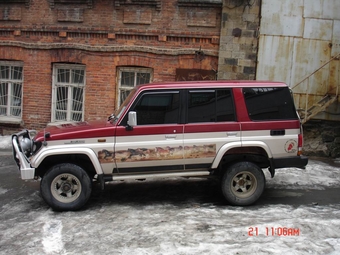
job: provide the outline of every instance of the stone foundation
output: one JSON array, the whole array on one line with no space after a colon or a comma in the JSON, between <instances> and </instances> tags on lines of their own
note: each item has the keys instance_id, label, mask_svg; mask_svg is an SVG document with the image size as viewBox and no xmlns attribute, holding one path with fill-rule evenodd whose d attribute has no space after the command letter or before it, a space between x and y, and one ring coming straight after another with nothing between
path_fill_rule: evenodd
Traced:
<instances>
[{"instance_id":1,"label":"stone foundation","mask_svg":"<svg viewBox=\"0 0 340 255\"><path fill-rule=\"evenodd\" d=\"M304 148L303 146L304 155L310 156L327 157L337 158L340 157L340 122L322 121L313 120L308 122L303 126L304 130Z\"/></svg>"}]
</instances>

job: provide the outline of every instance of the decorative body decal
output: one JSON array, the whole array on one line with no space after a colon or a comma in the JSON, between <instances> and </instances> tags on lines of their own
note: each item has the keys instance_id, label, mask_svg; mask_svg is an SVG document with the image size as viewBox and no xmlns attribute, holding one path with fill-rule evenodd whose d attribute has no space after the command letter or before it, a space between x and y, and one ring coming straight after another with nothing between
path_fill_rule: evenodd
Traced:
<instances>
[{"instance_id":1,"label":"decorative body decal","mask_svg":"<svg viewBox=\"0 0 340 255\"><path fill-rule=\"evenodd\" d=\"M124 150L120 150L115 152L106 150L102 150L98 152L98 158L101 163L109 163L114 161L119 162L133 162L137 161L160 160L169 160L187 158L200 158L215 157L216 153L216 144L209 144L211 145L191 146L186 146L183 148L182 146L176 147L156 147L151 149L145 148L130 149Z\"/></svg>"}]
</instances>

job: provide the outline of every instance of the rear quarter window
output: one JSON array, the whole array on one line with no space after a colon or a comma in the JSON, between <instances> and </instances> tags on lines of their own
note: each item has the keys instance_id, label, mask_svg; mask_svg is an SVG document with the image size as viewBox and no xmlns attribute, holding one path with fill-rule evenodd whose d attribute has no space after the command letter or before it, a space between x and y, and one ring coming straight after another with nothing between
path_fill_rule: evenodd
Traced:
<instances>
[{"instance_id":1,"label":"rear quarter window","mask_svg":"<svg viewBox=\"0 0 340 255\"><path fill-rule=\"evenodd\" d=\"M279 87L281 88L274 87L270 88L266 87L267 88L244 88L243 91L244 96L249 116L251 120L277 120L294 119L298 119L293 99L288 87Z\"/></svg>"}]
</instances>

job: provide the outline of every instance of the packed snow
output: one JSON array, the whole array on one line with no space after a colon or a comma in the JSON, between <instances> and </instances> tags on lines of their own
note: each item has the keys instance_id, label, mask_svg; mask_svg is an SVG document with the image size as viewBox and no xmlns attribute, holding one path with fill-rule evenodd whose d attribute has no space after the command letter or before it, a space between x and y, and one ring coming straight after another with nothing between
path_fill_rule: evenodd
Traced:
<instances>
[{"instance_id":1,"label":"packed snow","mask_svg":"<svg viewBox=\"0 0 340 255\"><path fill-rule=\"evenodd\" d=\"M11 136L1 136L0 134L0 149L10 149L11 147Z\"/></svg>"},{"instance_id":2,"label":"packed snow","mask_svg":"<svg viewBox=\"0 0 340 255\"><path fill-rule=\"evenodd\" d=\"M295 205L264 202L248 207L235 207L224 204L211 182L204 180L189 179L149 180L145 182L130 181L109 184L105 193L96 192L85 209L77 212L53 212L40 197L38 181L21 181L13 163L13 168L4 173L5 166L0 166L0 254L124 254L128 255L161 254L177 255L206 254L325 254L333 255L340 254L340 201L326 204L306 203ZM340 192L340 184L339 159L332 162L312 159L304 170L293 168L278 170L275 177L271 179L266 170L267 188L271 193L284 188L286 196L293 198L314 191ZM10 137L0 140L0 148L10 148ZM9 198L13 193L17 195L13 198ZM17 186L13 185L11 180L15 181ZM10 181L3 181L5 177Z\"/></svg>"}]
</instances>

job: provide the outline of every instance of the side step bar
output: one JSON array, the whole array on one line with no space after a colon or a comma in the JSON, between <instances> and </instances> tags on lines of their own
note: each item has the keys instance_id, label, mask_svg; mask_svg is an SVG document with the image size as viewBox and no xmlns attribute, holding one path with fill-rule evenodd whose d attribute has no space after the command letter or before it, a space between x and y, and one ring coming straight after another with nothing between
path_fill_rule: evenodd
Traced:
<instances>
[{"instance_id":1,"label":"side step bar","mask_svg":"<svg viewBox=\"0 0 340 255\"><path fill-rule=\"evenodd\" d=\"M148 174L128 175L124 175L104 176L104 181L119 181L135 179L136 180L152 178L161 178L180 177L196 177L209 176L211 172L207 171L194 171L192 172L185 172L165 173L154 173Z\"/></svg>"}]
</instances>

